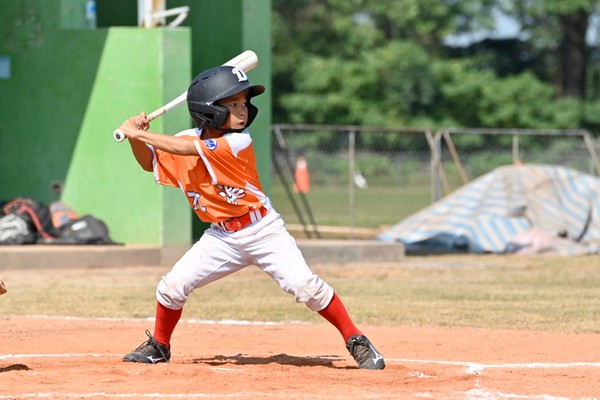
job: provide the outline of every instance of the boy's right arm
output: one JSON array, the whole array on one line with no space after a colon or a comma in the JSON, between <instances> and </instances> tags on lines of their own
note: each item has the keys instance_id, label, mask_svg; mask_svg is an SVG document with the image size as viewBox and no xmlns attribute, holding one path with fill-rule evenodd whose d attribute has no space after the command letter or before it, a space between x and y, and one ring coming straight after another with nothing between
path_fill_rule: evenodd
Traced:
<instances>
[{"instance_id":1,"label":"boy's right arm","mask_svg":"<svg viewBox=\"0 0 600 400\"><path fill-rule=\"evenodd\" d=\"M153 170L153 158L154 156L152 150L143 142L134 139L130 139L129 142L133 153L138 163L145 171L152 172Z\"/></svg>"},{"instance_id":2,"label":"boy's right arm","mask_svg":"<svg viewBox=\"0 0 600 400\"><path fill-rule=\"evenodd\" d=\"M143 142L132 137L129 137L129 142L133 153L138 163L145 171L152 172L153 170L153 159L154 155L151 149ZM138 115L130 118L121 125L121 129L127 132L130 130L138 129L147 130L149 127L149 123L146 114L143 112Z\"/></svg>"}]
</instances>

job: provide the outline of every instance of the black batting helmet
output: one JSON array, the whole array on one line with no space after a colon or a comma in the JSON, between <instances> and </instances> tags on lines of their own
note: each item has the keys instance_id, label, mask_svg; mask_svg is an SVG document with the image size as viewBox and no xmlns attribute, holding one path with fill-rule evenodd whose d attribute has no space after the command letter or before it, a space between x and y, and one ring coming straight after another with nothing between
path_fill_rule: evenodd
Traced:
<instances>
[{"instance_id":1,"label":"black batting helmet","mask_svg":"<svg viewBox=\"0 0 600 400\"><path fill-rule=\"evenodd\" d=\"M190 114L195 124L198 129L209 128L220 129L227 119L229 115L229 111L226 107L215 104L219 100L226 98L248 89L248 118L245 128L250 125L258 113L258 109L250 103L250 98L261 94L265 91L265 87L261 85L251 85L245 72L239 68L228 66L220 66L205 71L194 78L187 92L187 103Z\"/></svg>"}]
</instances>

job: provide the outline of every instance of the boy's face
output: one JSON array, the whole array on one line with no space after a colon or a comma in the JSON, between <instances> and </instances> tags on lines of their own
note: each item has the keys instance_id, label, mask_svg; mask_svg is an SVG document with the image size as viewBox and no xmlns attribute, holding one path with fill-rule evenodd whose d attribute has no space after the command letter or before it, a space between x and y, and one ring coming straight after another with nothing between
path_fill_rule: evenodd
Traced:
<instances>
[{"instance_id":1,"label":"boy's face","mask_svg":"<svg viewBox=\"0 0 600 400\"><path fill-rule=\"evenodd\" d=\"M247 96L247 90L221 100L216 103L229 109L229 114L228 118L221 128L234 129L243 129L246 125L248 117Z\"/></svg>"}]
</instances>

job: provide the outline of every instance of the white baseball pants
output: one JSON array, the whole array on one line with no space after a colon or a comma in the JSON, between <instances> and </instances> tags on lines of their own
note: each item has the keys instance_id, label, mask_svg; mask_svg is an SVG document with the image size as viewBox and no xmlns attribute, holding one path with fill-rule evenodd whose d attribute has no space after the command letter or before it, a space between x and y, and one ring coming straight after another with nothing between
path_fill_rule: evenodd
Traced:
<instances>
[{"instance_id":1,"label":"white baseball pants","mask_svg":"<svg viewBox=\"0 0 600 400\"><path fill-rule=\"evenodd\" d=\"M255 265L271 276L283 290L293 295L297 303L305 303L308 308L314 311L320 311L330 303L334 292L332 288L318 276L313 273L307 265L302 254L298 248L295 240L288 232L280 215L269 206L269 213L260 220L239 231L230 233L223 231L217 224L212 224L201 237L160 281L156 290L157 299L163 306L176 310L181 309L194 289L199 288L251 265Z\"/></svg>"}]
</instances>

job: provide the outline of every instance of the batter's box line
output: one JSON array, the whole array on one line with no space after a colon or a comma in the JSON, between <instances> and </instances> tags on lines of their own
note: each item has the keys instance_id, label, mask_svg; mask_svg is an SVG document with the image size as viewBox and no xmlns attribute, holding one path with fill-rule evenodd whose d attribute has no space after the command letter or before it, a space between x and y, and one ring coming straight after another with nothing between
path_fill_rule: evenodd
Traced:
<instances>
[{"instance_id":1,"label":"batter's box line","mask_svg":"<svg viewBox=\"0 0 600 400\"><path fill-rule=\"evenodd\" d=\"M395 364L404 364L408 363L448 365L466 367L466 373L477 375L488 369L501 369L520 368L524 369L547 368L581 368L585 367L600 368L600 362L581 362L559 363L542 363L538 362L530 363L516 363L494 364L489 364L459 361L435 360L426 360L395 358L386 358L386 363ZM107 353L103 354L95 353L57 353L41 354L0 354L0 361L12 359L37 358L85 357L121 357L123 354L113 354ZM185 357L190 356L183 354L175 354L176 357Z\"/></svg>"},{"instance_id":2,"label":"batter's box line","mask_svg":"<svg viewBox=\"0 0 600 400\"><path fill-rule=\"evenodd\" d=\"M38 393L29 393L18 395L0 395L0 399L8 399L13 400L17 398L22 399L27 398L64 399L71 398L75 399L94 398L113 398L138 399L142 398L161 399L182 399L186 400L193 399L235 399L237 398L246 399L251 397L265 399L267 398L278 399L282 398L280 393L261 392L251 393L244 392L236 393L220 393L216 394L206 393L191 393L187 394L169 393L111 393L105 392L83 393L45 392ZM344 400L348 397L344 395L324 395L312 394L308 395L298 394L291 397L293 399L304 399ZM376 395L368 398L384 398L389 399L389 396L381 397ZM393 396L401 400L402 396Z\"/></svg>"},{"instance_id":3,"label":"batter's box line","mask_svg":"<svg viewBox=\"0 0 600 400\"><path fill-rule=\"evenodd\" d=\"M274 326L297 325L311 325L311 323L306 321L284 321L280 322L272 321L260 321L238 320L229 319L219 320L187 319L182 318L179 324L204 325L235 325L258 326ZM95 321L118 322L154 322L156 317L145 317L141 318L125 317L88 317L66 316L38 315L24 315L21 317L29 318L71 321Z\"/></svg>"},{"instance_id":4,"label":"batter's box line","mask_svg":"<svg viewBox=\"0 0 600 400\"><path fill-rule=\"evenodd\" d=\"M386 362L399 363L411 363L432 364L449 365L465 367L468 374L477 375L488 369L500 369L519 368L524 369L547 368L580 368L587 367L600 368L600 363L596 362L580 362L558 363L542 363L538 362L530 363L516 363L494 364L487 364L471 362L437 360L396 359L386 359Z\"/></svg>"},{"instance_id":5,"label":"batter's box line","mask_svg":"<svg viewBox=\"0 0 600 400\"><path fill-rule=\"evenodd\" d=\"M108 354L86 353L59 353L55 354L3 354L5 355L0 354L0 361L11 359L41 358L79 357L122 357L122 354Z\"/></svg>"}]
</instances>

